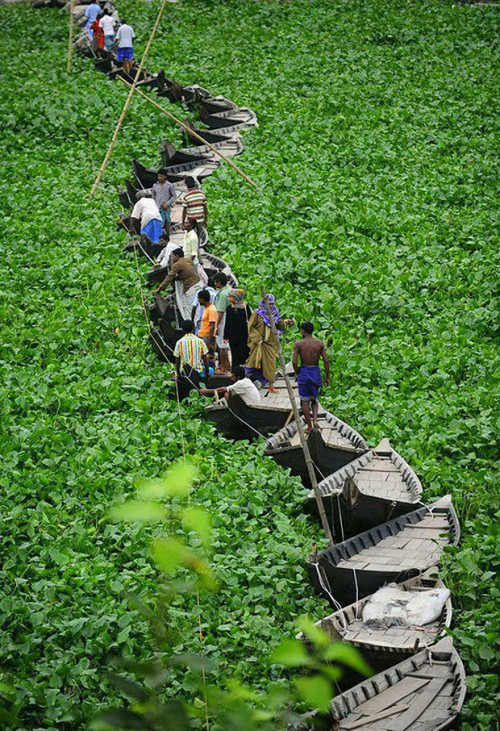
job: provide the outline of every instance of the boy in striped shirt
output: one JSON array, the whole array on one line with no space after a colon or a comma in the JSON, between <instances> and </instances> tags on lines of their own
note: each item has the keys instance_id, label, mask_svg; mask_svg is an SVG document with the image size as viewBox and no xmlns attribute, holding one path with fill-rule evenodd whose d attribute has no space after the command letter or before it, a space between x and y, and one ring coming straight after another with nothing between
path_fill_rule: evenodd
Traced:
<instances>
[{"instance_id":1,"label":"boy in striped shirt","mask_svg":"<svg viewBox=\"0 0 500 731\"><path fill-rule=\"evenodd\" d=\"M182 222L185 223L187 219L194 219L199 227L206 228L208 220L207 200L204 194L197 184L193 177L188 176L185 180L186 185L188 189L184 196L183 201L184 205Z\"/></svg>"},{"instance_id":2,"label":"boy in striped shirt","mask_svg":"<svg viewBox=\"0 0 500 731\"><path fill-rule=\"evenodd\" d=\"M193 332L194 328L193 324L191 320L184 320L182 324L182 328L185 334L176 344L174 350L174 356L176 359L176 371L178 376L182 368L187 366L201 374L204 367L207 375L209 371L208 356L208 348L204 341Z\"/></svg>"}]
</instances>

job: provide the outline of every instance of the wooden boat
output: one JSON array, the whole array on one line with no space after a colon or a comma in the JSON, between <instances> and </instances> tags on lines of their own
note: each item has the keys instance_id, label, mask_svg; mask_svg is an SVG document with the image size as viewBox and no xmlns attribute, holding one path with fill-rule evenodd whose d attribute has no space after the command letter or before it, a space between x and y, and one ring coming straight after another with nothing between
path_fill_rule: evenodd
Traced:
<instances>
[{"instance_id":1,"label":"wooden boat","mask_svg":"<svg viewBox=\"0 0 500 731\"><path fill-rule=\"evenodd\" d=\"M319 426L319 431L313 431L307 436L307 440L312 459L315 465L318 477L320 479L352 461L367 450L367 445L363 438L352 428L337 417L327 411L321 411L318 418ZM300 476L306 486L310 484L308 472L295 420L271 437L266 444L266 455L270 456L282 466L290 469L292 474ZM301 423L305 428L305 418Z\"/></svg>"},{"instance_id":2,"label":"wooden boat","mask_svg":"<svg viewBox=\"0 0 500 731\"><path fill-rule=\"evenodd\" d=\"M138 252L147 259L152 262L157 258L163 249L163 245L152 242L147 235L141 234L138 240L137 247Z\"/></svg>"},{"instance_id":3,"label":"wooden boat","mask_svg":"<svg viewBox=\"0 0 500 731\"><path fill-rule=\"evenodd\" d=\"M173 352L177 342L184 334L181 328L179 328L175 320L170 320L167 315L163 315L158 322L158 326L162 336L163 342L167 349L169 354L169 360L174 360Z\"/></svg>"},{"instance_id":4,"label":"wooden boat","mask_svg":"<svg viewBox=\"0 0 500 731\"><path fill-rule=\"evenodd\" d=\"M189 120L184 120L184 124L203 139L203 142L197 137L190 133L187 129L183 129L183 136L194 145L204 145L206 141L211 144L215 144L219 142L231 140L239 135L241 129L237 127L231 128L224 128L215 130L199 129L194 126Z\"/></svg>"},{"instance_id":5,"label":"wooden boat","mask_svg":"<svg viewBox=\"0 0 500 731\"><path fill-rule=\"evenodd\" d=\"M106 58L96 58L94 61L94 65L97 70L103 73L108 74L112 73L113 67L113 62L111 56Z\"/></svg>"},{"instance_id":6,"label":"wooden boat","mask_svg":"<svg viewBox=\"0 0 500 731\"><path fill-rule=\"evenodd\" d=\"M433 503L421 507L404 515L382 524L311 556L307 566L310 579L318 591L333 604L332 597L343 607L373 593L385 583L403 581L438 565L444 546L458 544L460 533L458 520L449 495Z\"/></svg>"},{"instance_id":7,"label":"wooden boat","mask_svg":"<svg viewBox=\"0 0 500 731\"><path fill-rule=\"evenodd\" d=\"M166 167L166 177L169 182L176 182L183 179L188 175L201 180L212 174L212 172L220 166L220 161L207 158L202 160L185 163L178 165ZM134 159L132 163L133 172L136 179L140 186L144 189L150 189L157 181L158 170L154 168L147 168L138 161Z\"/></svg>"},{"instance_id":8,"label":"wooden boat","mask_svg":"<svg viewBox=\"0 0 500 731\"><path fill-rule=\"evenodd\" d=\"M421 498L422 486L416 474L400 455L394 450L387 439L383 439L376 448L365 453L321 481L318 486L323 497L326 511L330 517L333 531L338 535L342 523L344 536L350 536L368 529L413 510ZM311 504L315 509L314 493L310 492L308 496Z\"/></svg>"},{"instance_id":9,"label":"wooden boat","mask_svg":"<svg viewBox=\"0 0 500 731\"><path fill-rule=\"evenodd\" d=\"M364 622L362 618L363 610L373 595L361 600L333 613L315 623L327 633L333 642L343 641L357 648L371 667L377 672L403 660L417 651L434 644L439 637L444 635L451 624L452 616L452 608L451 597L446 602L439 617L425 626L414 626L394 623L390 626L376 626ZM431 569L427 572L395 585L400 589L414 595L423 596L435 589L445 589L444 584L437 578L435 569ZM300 633L298 639L305 640L304 634Z\"/></svg>"},{"instance_id":10,"label":"wooden boat","mask_svg":"<svg viewBox=\"0 0 500 731\"><path fill-rule=\"evenodd\" d=\"M136 188L130 180L127 180L125 184L126 186L126 191L132 205L134 205L137 199L137 193L139 192L139 188Z\"/></svg>"},{"instance_id":11,"label":"wooden boat","mask_svg":"<svg viewBox=\"0 0 500 731\"><path fill-rule=\"evenodd\" d=\"M179 398L179 400L183 400L193 391L197 391L200 387L200 374L189 366L184 366L172 390L171 398Z\"/></svg>"},{"instance_id":12,"label":"wooden boat","mask_svg":"<svg viewBox=\"0 0 500 731\"><path fill-rule=\"evenodd\" d=\"M328 728L340 731L439 731L451 728L464 702L466 690L464 667L450 637L446 637L430 648L425 649L384 671L362 682L335 698L331 705L331 716L333 721Z\"/></svg>"},{"instance_id":13,"label":"wooden boat","mask_svg":"<svg viewBox=\"0 0 500 731\"><path fill-rule=\"evenodd\" d=\"M173 351L170 349L165 341L161 332L158 328L150 328L149 339L154 352L161 362L174 362Z\"/></svg>"},{"instance_id":14,"label":"wooden boat","mask_svg":"<svg viewBox=\"0 0 500 731\"><path fill-rule=\"evenodd\" d=\"M216 129L231 126L243 126L245 129L257 126L257 118L254 112L248 108L236 108L220 111L212 114L202 107L200 114L201 121L210 129Z\"/></svg>"},{"instance_id":15,"label":"wooden boat","mask_svg":"<svg viewBox=\"0 0 500 731\"><path fill-rule=\"evenodd\" d=\"M119 191L118 194L119 201L123 208L128 209L129 209L133 206L133 202L131 201L127 192L128 191Z\"/></svg>"},{"instance_id":16,"label":"wooden boat","mask_svg":"<svg viewBox=\"0 0 500 731\"><path fill-rule=\"evenodd\" d=\"M239 396L230 394L225 398L207 406L205 412L208 418L216 424L218 430L231 439L254 439L260 435L266 436L282 428L294 416L288 395L272 394L262 388L261 392L261 403L253 405L247 405Z\"/></svg>"},{"instance_id":17,"label":"wooden boat","mask_svg":"<svg viewBox=\"0 0 500 731\"><path fill-rule=\"evenodd\" d=\"M158 292L153 295L153 301L148 308L150 321L157 325L159 321L163 316L169 321L175 320L175 303L174 296L162 297Z\"/></svg>"},{"instance_id":18,"label":"wooden boat","mask_svg":"<svg viewBox=\"0 0 500 731\"><path fill-rule=\"evenodd\" d=\"M210 114L214 114L223 111L235 109L238 107L230 100L221 96L216 97L211 97L203 99L200 104L200 107Z\"/></svg>"},{"instance_id":19,"label":"wooden boat","mask_svg":"<svg viewBox=\"0 0 500 731\"><path fill-rule=\"evenodd\" d=\"M225 273L227 275L229 283L233 287L238 287L238 281L228 264L224 260L209 253L201 249L200 256L200 262L209 279L213 277L216 273L221 272Z\"/></svg>"},{"instance_id":20,"label":"wooden boat","mask_svg":"<svg viewBox=\"0 0 500 731\"><path fill-rule=\"evenodd\" d=\"M161 146L160 153L161 151L163 165L166 166L184 163L202 159L211 159L219 157L207 145L191 146L178 150L168 141ZM222 140L213 144L214 147L227 157L232 157L242 153L243 145L239 137L235 137L227 140Z\"/></svg>"}]
</instances>

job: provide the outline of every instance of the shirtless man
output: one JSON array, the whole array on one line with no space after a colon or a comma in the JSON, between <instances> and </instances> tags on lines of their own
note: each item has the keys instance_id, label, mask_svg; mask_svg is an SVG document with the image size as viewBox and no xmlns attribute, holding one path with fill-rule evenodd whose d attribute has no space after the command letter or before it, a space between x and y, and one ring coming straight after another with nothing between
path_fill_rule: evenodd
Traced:
<instances>
[{"instance_id":1,"label":"shirtless man","mask_svg":"<svg viewBox=\"0 0 500 731\"><path fill-rule=\"evenodd\" d=\"M304 322L300 327L302 339L295 343L292 362L297 379L299 395L307 425L306 432L310 433L313 428L318 429L318 405L317 396L322 383L322 378L319 363L321 357L325 368L325 385L330 386L330 365L325 347L323 342L313 337L314 325L310 322ZM300 356L301 366L297 365Z\"/></svg>"}]
</instances>

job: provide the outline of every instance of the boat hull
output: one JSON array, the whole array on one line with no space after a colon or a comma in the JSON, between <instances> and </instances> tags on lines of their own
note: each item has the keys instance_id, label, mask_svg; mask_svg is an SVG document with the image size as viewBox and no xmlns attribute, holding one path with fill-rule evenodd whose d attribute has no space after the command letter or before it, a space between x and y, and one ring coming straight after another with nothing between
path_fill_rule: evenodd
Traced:
<instances>
[{"instance_id":1,"label":"boat hull","mask_svg":"<svg viewBox=\"0 0 500 731\"><path fill-rule=\"evenodd\" d=\"M312 433L308 439L309 450L316 469L316 476L319 481L352 461L358 456L357 452L327 445L321 440L311 439ZM273 450L267 450L266 455L271 457L281 466L289 469L293 475L299 476L306 487L310 488L311 484L303 452L301 445Z\"/></svg>"},{"instance_id":2,"label":"boat hull","mask_svg":"<svg viewBox=\"0 0 500 731\"><path fill-rule=\"evenodd\" d=\"M361 495L354 505L347 504L342 494L338 496L332 495L322 498L330 527L337 541L341 541L382 524L394 518L402 516L415 509L415 503L400 503L371 496ZM319 520L316 502L309 499L308 505Z\"/></svg>"}]
</instances>

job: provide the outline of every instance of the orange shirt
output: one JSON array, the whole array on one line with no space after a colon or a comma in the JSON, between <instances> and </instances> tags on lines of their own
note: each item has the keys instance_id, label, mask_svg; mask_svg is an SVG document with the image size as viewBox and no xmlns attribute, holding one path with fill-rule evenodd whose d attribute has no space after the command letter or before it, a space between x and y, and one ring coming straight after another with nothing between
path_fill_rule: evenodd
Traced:
<instances>
[{"instance_id":1,"label":"orange shirt","mask_svg":"<svg viewBox=\"0 0 500 731\"><path fill-rule=\"evenodd\" d=\"M210 336L210 326L213 322L216 326L217 320L217 312L215 307L212 303L204 307L204 311L202 317L200 329L197 335L202 338ZM215 330L212 335L215 336Z\"/></svg>"}]
</instances>

